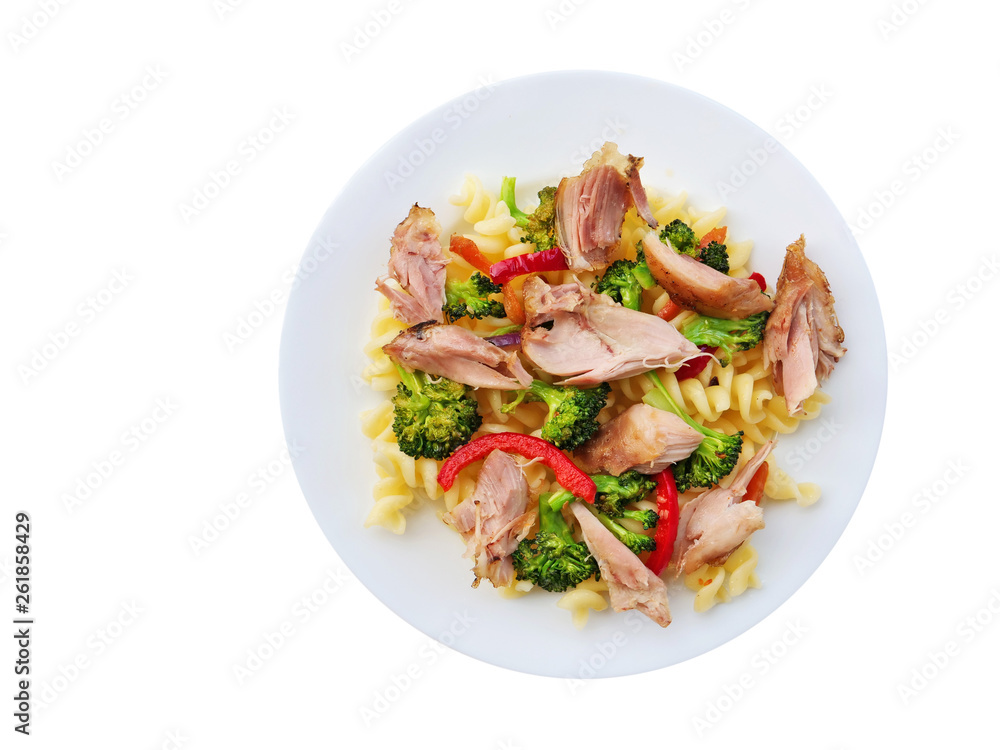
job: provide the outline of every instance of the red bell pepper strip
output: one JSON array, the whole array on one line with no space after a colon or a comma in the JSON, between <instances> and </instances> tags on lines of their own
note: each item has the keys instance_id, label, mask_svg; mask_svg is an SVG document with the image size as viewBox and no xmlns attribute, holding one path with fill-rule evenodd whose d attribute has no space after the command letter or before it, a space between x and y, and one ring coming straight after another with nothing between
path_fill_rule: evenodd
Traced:
<instances>
[{"instance_id":1,"label":"red bell pepper strip","mask_svg":"<svg viewBox=\"0 0 1000 750\"><path fill-rule=\"evenodd\" d=\"M714 241L724 245L727 234L727 229L726 225L721 227L717 227L711 230L702 237L699 245L699 249L706 248L710 243Z\"/></svg>"},{"instance_id":2,"label":"red bell pepper strip","mask_svg":"<svg viewBox=\"0 0 1000 750\"><path fill-rule=\"evenodd\" d=\"M657 316L664 320L668 321L683 311L684 309L669 299L668 302L657 312Z\"/></svg>"},{"instance_id":3,"label":"red bell pepper strip","mask_svg":"<svg viewBox=\"0 0 1000 750\"><path fill-rule=\"evenodd\" d=\"M490 277L491 264L488 258L481 252L476 244L473 240L457 234L452 234L450 242L449 250L453 253L460 256L476 269L488 277Z\"/></svg>"},{"instance_id":4,"label":"red bell pepper strip","mask_svg":"<svg viewBox=\"0 0 1000 750\"><path fill-rule=\"evenodd\" d=\"M667 468L657 475L657 510L659 518L654 538L656 546L646 561L646 566L656 575L660 575L667 566L672 558L679 525L679 500L675 480L671 469Z\"/></svg>"},{"instance_id":5,"label":"red bell pepper strip","mask_svg":"<svg viewBox=\"0 0 1000 750\"><path fill-rule=\"evenodd\" d=\"M564 453L547 441L534 436L510 432L487 434L473 440L455 451L442 465L438 475L438 483L445 491L451 488L459 472L467 466L483 458L496 449L522 456L529 459L539 459L554 471L558 483L566 490L589 503L595 503L596 487L594 481L571 461Z\"/></svg>"},{"instance_id":6,"label":"red bell pepper strip","mask_svg":"<svg viewBox=\"0 0 1000 750\"><path fill-rule=\"evenodd\" d=\"M566 270L568 269L564 255L559 247L554 247L547 250L515 256L493 264L489 273L494 283L503 284L518 276L534 272Z\"/></svg>"},{"instance_id":7,"label":"red bell pepper strip","mask_svg":"<svg viewBox=\"0 0 1000 750\"><path fill-rule=\"evenodd\" d=\"M679 381L695 377L701 373L712 360L709 354L714 355L718 348L706 345L702 345L698 347L701 351L706 353L706 355L689 360L675 371L675 377Z\"/></svg>"},{"instance_id":8,"label":"red bell pepper strip","mask_svg":"<svg viewBox=\"0 0 1000 750\"><path fill-rule=\"evenodd\" d=\"M760 273L755 272L750 274L749 278L755 281L763 293L766 289L766 282L764 278Z\"/></svg>"},{"instance_id":9,"label":"red bell pepper strip","mask_svg":"<svg viewBox=\"0 0 1000 750\"><path fill-rule=\"evenodd\" d=\"M747 486L746 492L741 502L753 502L759 506L762 498L769 471L769 466L765 461L756 471Z\"/></svg>"}]
</instances>

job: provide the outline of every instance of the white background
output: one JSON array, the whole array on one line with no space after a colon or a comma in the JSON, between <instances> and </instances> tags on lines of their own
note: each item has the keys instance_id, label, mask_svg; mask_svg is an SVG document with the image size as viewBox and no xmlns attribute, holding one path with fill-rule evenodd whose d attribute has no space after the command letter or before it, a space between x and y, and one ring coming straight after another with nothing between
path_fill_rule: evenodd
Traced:
<instances>
[{"instance_id":1,"label":"white background","mask_svg":"<svg viewBox=\"0 0 1000 750\"><path fill-rule=\"evenodd\" d=\"M0 12L0 134L0 314L3 320L2 453L7 480L0 520L0 618L14 630L14 512L32 516L32 737L14 735L13 700L3 705L2 746L135 748L406 747L423 740L441 747L546 748L566 739L672 745L847 748L960 745L983 735L993 745L1000 599L996 536L994 337L997 105L996 5L983 2L810 3L770 0L710 3L591 2L477 4L426 0L340 4L194 0L171 3L9 1ZM408 121L487 80L573 67L640 73L688 87L731 107L773 134L812 171L853 226L881 297L890 359L887 416L879 458L858 513L830 557L794 597L750 632L700 658L648 675L578 684L505 671L437 647L374 599L349 573L321 534L285 461L277 395L277 351L290 274L329 201L371 153ZM239 169L196 215L183 211L231 160ZM3 696L16 692L12 637L0 651ZM206 523L229 511L230 526L202 546ZM78 483L102 468L108 476L86 498Z\"/></svg>"}]
</instances>

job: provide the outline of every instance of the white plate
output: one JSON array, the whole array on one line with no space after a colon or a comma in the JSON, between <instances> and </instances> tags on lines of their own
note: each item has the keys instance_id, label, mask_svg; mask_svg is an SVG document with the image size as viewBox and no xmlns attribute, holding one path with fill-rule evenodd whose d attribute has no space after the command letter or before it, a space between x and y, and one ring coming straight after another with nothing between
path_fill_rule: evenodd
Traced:
<instances>
[{"instance_id":1,"label":"white plate","mask_svg":"<svg viewBox=\"0 0 1000 750\"><path fill-rule=\"evenodd\" d=\"M843 532L862 496L876 453L883 421L886 389L886 352L881 316L873 284L856 243L829 197L800 163L753 123L698 94L655 80L610 72L555 72L507 81L449 102L406 127L374 155L347 184L322 219L302 263L310 272L289 299L281 344L280 391L285 435L305 448L293 465L304 494L327 538L356 576L386 605L425 634L482 661L525 672L570 678L627 675L672 665L717 647L758 623L793 594L819 566ZM430 507L410 516L404 536L362 525L371 507L375 476L369 442L360 431L358 413L384 397L369 391L358 377L367 363L362 351L378 301L372 284L388 260L389 236L414 202L433 208L447 230L461 215L448 201L471 171L496 193L503 175L517 175L519 188L552 183L557 176L574 173L605 138L616 141L622 151L644 157L643 184L670 191L688 190L690 203L704 210L726 204L732 238L755 240L752 265L773 284L780 270L785 246L804 232L809 254L828 274L849 351L825 388L833 398L822 419L805 423L794 435L780 439L776 457L786 468L803 461L794 478L820 483L824 495L813 508L772 501L766 505L766 528L754 536L763 586L701 615L692 610L693 595L677 582L670 586L674 622L664 630L637 614L593 613L584 631L574 630L567 612L554 606L559 595L540 592L515 600L503 600L487 582L475 591L460 537L437 520ZM339 247L329 261L309 260L319 240L335 241ZM735 192L720 187L734 172L750 176Z\"/></svg>"}]
</instances>

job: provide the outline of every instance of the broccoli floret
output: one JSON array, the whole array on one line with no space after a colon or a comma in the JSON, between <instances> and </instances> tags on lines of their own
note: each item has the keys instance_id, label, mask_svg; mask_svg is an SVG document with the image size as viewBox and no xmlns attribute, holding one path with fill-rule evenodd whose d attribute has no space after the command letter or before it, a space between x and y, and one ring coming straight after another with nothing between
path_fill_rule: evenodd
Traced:
<instances>
[{"instance_id":1,"label":"broccoli floret","mask_svg":"<svg viewBox=\"0 0 1000 750\"><path fill-rule=\"evenodd\" d=\"M536 252L550 249L555 246L555 229L554 224L555 216L554 203L556 187L546 187L538 192L539 204L533 213L529 215L517 208L515 197L515 186L516 178L510 177L504 177L501 186L501 198L506 204L511 215L515 220L516 225L525 231L521 241L526 243L530 242L536 244Z\"/></svg>"},{"instance_id":2,"label":"broccoli floret","mask_svg":"<svg viewBox=\"0 0 1000 750\"><path fill-rule=\"evenodd\" d=\"M598 507L584 502L568 491L562 490L549 496L546 504L557 510L567 503L573 501L578 501L597 517L601 522L615 537L629 548L633 553L638 554L655 550L655 538L638 532L634 532L621 525ZM644 529L653 528L656 524L645 511L636 520L643 524ZM658 515L653 511L649 511L654 516Z\"/></svg>"},{"instance_id":3,"label":"broccoli floret","mask_svg":"<svg viewBox=\"0 0 1000 750\"><path fill-rule=\"evenodd\" d=\"M629 260L617 260L610 265L604 274L594 285L594 290L599 293L604 293L625 307L638 311L641 306L643 288L634 272L637 263Z\"/></svg>"},{"instance_id":4,"label":"broccoli floret","mask_svg":"<svg viewBox=\"0 0 1000 750\"><path fill-rule=\"evenodd\" d=\"M394 405L394 417L392 428L400 448L406 454L415 458L425 457L439 460L447 457L459 447L467 442L483 421L477 410L477 401L465 385L443 378L434 378L419 370L409 372L395 364L402 381L397 387L397 392L392 401Z\"/></svg>"},{"instance_id":5,"label":"broccoli floret","mask_svg":"<svg viewBox=\"0 0 1000 750\"><path fill-rule=\"evenodd\" d=\"M661 230L660 237L661 241L668 242L677 252L689 255L696 258L698 254L698 241L693 230L686 224L677 218Z\"/></svg>"},{"instance_id":6,"label":"broccoli floret","mask_svg":"<svg viewBox=\"0 0 1000 750\"><path fill-rule=\"evenodd\" d=\"M544 401L550 409L541 431L541 437L562 450L573 450L591 437L598 429L597 415L605 406L611 388L606 382L589 389L581 389L574 386L556 386L535 379L529 389L520 392L514 401L501 408L504 413L510 413L526 398L530 401Z\"/></svg>"},{"instance_id":7,"label":"broccoli floret","mask_svg":"<svg viewBox=\"0 0 1000 750\"><path fill-rule=\"evenodd\" d=\"M597 488L596 503L600 510L612 517L620 517L623 513L625 505L641 500L656 488L657 483L652 477L642 474L634 470L624 471L619 477L607 475L591 475Z\"/></svg>"},{"instance_id":8,"label":"broccoli floret","mask_svg":"<svg viewBox=\"0 0 1000 750\"><path fill-rule=\"evenodd\" d=\"M700 250L697 256L698 260L721 273L728 274L729 270L729 257L727 251L726 246L715 241L711 241L708 245Z\"/></svg>"},{"instance_id":9,"label":"broccoli floret","mask_svg":"<svg viewBox=\"0 0 1000 750\"><path fill-rule=\"evenodd\" d=\"M641 241L636 244L637 252L637 261L623 260L618 260L611 264L605 273L596 283L594 287L597 292L606 294L624 306L634 310L640 310L642 299L642 291L654 288L657 284L647 264Z\"/></svg>"},{"instance_id":10,"label":"broccoli floret","mask_svg":"<svg viewBox=\"0 0 1000 750\"><path fill-rule=\"evenodd\" d=\"M629 518L642 524L644 529L654 528L658 522L658 514L652 510L628 509L623 506L641 500L656 488L656 482L653 478L630 469L617 477L606 475L591 475L597 488L595 505L602 512L611 518Z\"/></svg>"},{"instance_id":11,"label":"broccoli floret","mask_svg":"<svg viewBox=\"0 0 1000 750\"><path fill-rule=\"evenodd\" d=\"M489 299L489 295L501 293L503 289L483 274L476 271L468 281L448 280L445 287L446 302L442 309L451 322L463 317L478 319L489 317L503 318L506 314L503 303L497 300Z\"/></svg>"},{"instance_id":12,"label":"broccoli floret","mask_svg":"<svg viewBox=\"0 0 1000 750\"><path fill-rule=\"evenodd\" d=\"M645 258L644 249L640 240L636 245L637 251L637 260L632 272L644 290L650 290L658 284L652 275Z\"/></svg>"},{"instance_id":13,"label":"broccoli floret","mask_svg":"<svg viewBox=\"0 0 1000 750\"><path fill-rule=\"evenodd\" d=\"M690 456L674 464L672 468L678 492L684 492L693 487L712 487L733 470L739 458L742 447L742 431L730 436L710 429L698 424L687 413L680 409L656 374L652 372L645 373L652 381L656 387L643 397L643 401L649 405L674 413L704 436L700 444Z\"/></svg>"},{"instance_id":14,"label":"broccoli floret","mask_svg":"<svg viewBox=\"0 0 1000 750\"><path fill-rule=\"evenodd\" d=\"M655 528L659 520L659 515L655 510L649 509L625 509L622 513L622 518L627 518L642 524L643 528L647 530Z\"/></svg>"},{"instance_id":15,"label":"broccoli floret","mask_svg":"<svg viewBox=\"0 0 1000 750\"><path fill-rule=\"evenodd\" d=\"M758 345L763 338L769 312L761 312L741 320L729 320L697 315L691 318L679 327L681 334L696 345L718 347L717 355L722 366L728 365L734 352L749 350Z\"/></svg>"},{"instance_id":16,"label":"broccoli floret","mask_svg":"<svg viewBox=\"0 0 1000 750\"><path fill-rule=\"evenodd\" d=\"M551 493L540 495L539 502L540 527L535 537L522 540L512 555L514 568L519 579L527 580L548 591L561 592L590 578L599 572L597 562L584 543L574 541L569 527L562 514L561 505L554 509L550 504Z\"/></svg>"},{"instance_id":17,"label":"broccoli floret","mask_svg":"<svg viewBox=\"0 0 1000 750\"><path fill-rule=\"evenodd\" d=\"M616 538L637 555L641 553L654 551L656 547L654 538L638 532L634 532L624 527L615 520L591 505L583 503Z\"/></svg>"},{"instance_id":18,"label":"broccoli floret","mask_svg":"<svg viewBox=\"0 0 1000 750\"><path fill-rule=\"evenodd\" d=\"M729 268L729 258L725 245L714 241L702 248L692 229L687 225L679 220L675 220L661 230L660 237L661 241L669 242L672 247L680 253L688 255L722 273L728 274Z\"/></svg>"}]
</instances>

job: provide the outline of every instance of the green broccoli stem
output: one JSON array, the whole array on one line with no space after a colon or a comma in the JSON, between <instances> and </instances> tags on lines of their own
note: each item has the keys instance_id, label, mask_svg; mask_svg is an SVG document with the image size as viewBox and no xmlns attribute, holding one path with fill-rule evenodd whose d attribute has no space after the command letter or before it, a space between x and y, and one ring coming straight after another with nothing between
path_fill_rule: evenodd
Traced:
<instances>
[{"instance_id":1,"label":"green broccoli stem","mask_svg":"<svg viewBox=\"0 0 1000 750\"><path fill-rule=\"evenodd\" d=\"M653 513L654 518L656 515L654 511L650 511L634 509L623 509L621 517L623 518L627 518L643 525L643 528L647 529L655 527L656 522L650 520L649 513Z\"/></svg>"},{"instance_id":2,"label":"green broccoli stem","mask_svg":"<svg viewBox=\"0 0 1000 750\"><path fill-rule=\"evenodd\" d=\"M602 524L620 540L633 532L622 526L613 519L604 513L600 512L597 508L587 505L588 509L598 518Z\"/></svg>"},{"instance_id":3,"label":"green broccoli stem","mask_svg":"<svg viewBox=\"0 0 1000 750\"><path fill-rule=\"evenodd\" d=\"M529 393L529 389L519 389L513 401L501 407L501 412L506 414L515 411L517 407L521 404Z\"/></svg>"},{"instance_id":4,"label":"green broccoli stem","mask_svg":"<svg viewBox=\"0 0 1000 750\"><path fill-rule=\"evenodd\" d=\"M641 241L637 245L637 259L636 264L632 269L632 273L640 285L645 290L649 290L658 285L652 274L646 261L644 250Z\"/></svg>"},{"instance_id":5,"label":"green broccoli stem","mask_svg":"<svg viewBox=\"0 0 1000 750\"><path fill-rule=\"evenodd\" d=\"M653 289L657 284L644 259L633 268L632 272L639 284L645 290Z\"/></svg>"},{"instance_id":6,"label":"green broccoli stem","mask_svg":"<svg viewBox=\"0 0 1000 750\"><path fill-rule=\"evenodd\" d=\"M395 367L404 386L409 389L414 398L422 395L422 390L421 385L416 376L416 372L409 372L397 362L393 361Z\"/></svg>"},{"instance_id":7,"label":"green broccoli stem","mask_svg":"<svg viewBox=\"0 0 1000 750\"><path fill-rule=\"evenodd\" d=\"M589 511L596 516L603 526L635 554L655 550L655 544L652 537L639 533L631 531L593 506L585 504Z\"/></svg>"},{"instance_id":8,"label":"green broccoli stem","mask_svg":"<svg viewBox=\"0 0 1000 750\"><path fill-rule=\"evenodd\" d=\"M678 328L680 333L693 343L699 346L708 346L721 349L724 355L719 360L723 366L727 365L732 358L733 352L738 349L737 337L734 337L733 332L737 327L736 323L740 323L744 321L731 321L695 315Z\"/></svg>"},{"instance_id":9,"label":"green broccoli stem","mask_svg":"<svg viewBox=\"0 0 1000 750\"><path fill-rule=\"evenodd\" d=\"M564 502L553 508L551 502L553 496L567 493L572 499L573 494L562 491L558 493L544 493L539 496L539 508L540 530L558 537L566 544L575 544L570 528L562 514L561 509Z\"/></svg>"},{"instance_id":10,"label":"green broccoli stem","mask_svg":"<svg viewBox=\"0 0 1000 750\"><path fill-rule=\"evenodd\" d=\"M491 332L482 335L486 337L494 337L520 331L524 328L522 324L511 324L509 325L500 327Z\"/></svg>"},{"instance_id":11,"label":"green broccoli stem","mask_svg":"<svg viewBox=\"0 0 1000 750\"><path fill-rule=\"evenodd\" d=\"M528 390L531 395L544 401L548 407L550 417L561 405L566 400L567 396L565 390L536 379L532 383Z\"/></svg>"},{"instance_id":12,"label":"green broccoli stem","mask_svg":"<svg viewBox=\"0 0 1000 750\"><path fill-rule=\"evenodd\" d=\"M527 227L529 216L519 209L516 204L515 193L515 188L516 178L512 177L503 177L501 185L501 199L507 206L510 214L515 220L516 225L521 228Z\"/></svg>"},{"instance_id":13,"label":"green broccoli stem","mask_svg":"<svg viewBox=\"0 0 1000 750\"><path fill-rule=\"evenodd\" d=\"M678 406L654 371L649 371L646 374L652 381L657 388L662 400L666 404L666 408L653 403L649 403L644 396L643 400L648 404L672 412L683 420L690 426L698 431L702 435L709 436L711 432L695 421L683 410Z\"/></svg>"},{"instance_id":14,"label":"green broccoli stem","mask_svg":"<svg viewBox=\"0 0 1000 750\"><path fill-rule=\"evenodd\" d=\"M553 510L559 510L567 503L577 499L572 493L566 490L560 490L559 492L553 493L545 493L549 496L545 503L548 506ZM539 498L544 497L544 495Z\"/></svg>"}]
</instances>

